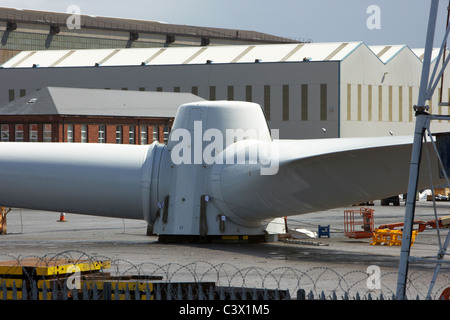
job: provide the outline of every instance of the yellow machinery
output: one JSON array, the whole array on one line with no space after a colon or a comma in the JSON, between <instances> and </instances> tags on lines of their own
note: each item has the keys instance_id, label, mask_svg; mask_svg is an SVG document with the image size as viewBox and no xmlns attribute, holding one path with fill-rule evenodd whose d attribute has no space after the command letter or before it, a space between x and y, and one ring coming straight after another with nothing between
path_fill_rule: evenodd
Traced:
<instances>
[{"instance_id":1,"label":"yellow machinery","mask_svg":"<svg viewBox=\"0 0 450 320\"><path fill-rule=\"evenodd\" d=\"M0 234L6 234L7 232L7 228L6 215L12 210L10 209L7 210L6 207L1 207L0 205Z\"/></svg>"}]
</instances>

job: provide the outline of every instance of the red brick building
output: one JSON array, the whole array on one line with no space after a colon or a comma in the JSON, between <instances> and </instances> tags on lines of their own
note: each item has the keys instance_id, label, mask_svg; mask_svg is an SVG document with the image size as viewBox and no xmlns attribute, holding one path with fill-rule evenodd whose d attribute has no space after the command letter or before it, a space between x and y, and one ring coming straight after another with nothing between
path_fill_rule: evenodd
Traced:
<instances>
[{"instance_id":1,"label":"red brick building","mask_svg":"<svg viewBox=\"0 0 450 320\"><path fill-rule=\"evenodd\" d=\"M162 143L166 142L175 116L179 106L186 103L204 100L197 96L187 93L147 92L143 91L113 90L47 87L28 95L17 99L0 108L0 127L1 141L32 142L60 142L95 143L149 144L156 140Z\"/></svg>"}]
</instances>

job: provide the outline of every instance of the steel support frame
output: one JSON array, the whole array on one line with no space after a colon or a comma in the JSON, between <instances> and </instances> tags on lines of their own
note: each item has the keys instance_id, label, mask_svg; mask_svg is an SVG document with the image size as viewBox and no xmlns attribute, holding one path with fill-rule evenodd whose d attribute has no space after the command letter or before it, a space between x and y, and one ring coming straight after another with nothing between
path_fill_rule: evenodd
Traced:
<instances>
[{"instance_id":1,"label":"steel support frame","mask_svg":"<svg viewBox=\"0 0 450 320\"><path fill-rule=\"evenodd\" d=\"M414 137L409 176L408 190L406 204L404 224L398 274L396 297L399 300L404 300L406 297L406 284L408 271L412 232L416 202L415 198L417 190L422 150L422 144L425 131L429 122L429 115L425 104L428 85L431 57L431 53L433 45L439 0L432 0L430 10L425 50L422 71L419 95L418 103L416 107L416 122L415 126Z\"/></svg>"},{"instance_id":2,"label":"steel support frame","mask_svg":"<svg viewBox=\"0 0 450 320\"><path fill-rule=\"evenodd\" d=\"M418 102L414 109L416 113L416 120L413 145L409 175L408 189L405 213L404 224L398 274L396 297L397 300L406 300L406 287L409 263L410 259L411 241L412 235L419 175L423 143L426 133L429 129L431 119L439 118L428 113L428 106L426 106L426 101L431 99L433 92L436 87L437 81L434 84L430 78L431 53L432 53L439 2L439 0L432 0L430 8L425 50L422 71ZM438 60L444 51L447 37L450 32L448 27L439 53ZM438 78L441 76L448 62L448 57L443 65ZM436 70L438 63L437 61L433 72L432 79L436 74ZM445 244L448 245L448 240Z\"/></svg>"}]
</instances>

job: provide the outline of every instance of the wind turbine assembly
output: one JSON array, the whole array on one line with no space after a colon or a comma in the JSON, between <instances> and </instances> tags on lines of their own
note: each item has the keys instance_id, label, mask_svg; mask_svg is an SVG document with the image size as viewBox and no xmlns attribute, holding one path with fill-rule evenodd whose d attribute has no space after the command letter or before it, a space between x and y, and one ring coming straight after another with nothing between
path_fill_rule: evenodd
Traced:
<instances>
[{"instance_id":1,"label":"wind turbine assembly","mask_svg":"<svg viewBox=\"0 0 450 320\"><path fill-rule=\"evenodd\" d=\"M167 144L135 145L76 143L38 143L10 142L0 143L0 202L2 206L122 218L146 220L161 240L183 238L205 239L223 236L241 236L262 238L269 222L276 218L325 210L383 198L407 191L413 137L338 138L334 139L279 140L277 130L270 130L261 107L254 103L234 101L203 101L180 106ZM427 170L422 171L424 178L419 180L419 187L426 187L430 183ZM436 165L431 169L438 172L437 161L431 161Z\"/></svg>"}]
</instances>

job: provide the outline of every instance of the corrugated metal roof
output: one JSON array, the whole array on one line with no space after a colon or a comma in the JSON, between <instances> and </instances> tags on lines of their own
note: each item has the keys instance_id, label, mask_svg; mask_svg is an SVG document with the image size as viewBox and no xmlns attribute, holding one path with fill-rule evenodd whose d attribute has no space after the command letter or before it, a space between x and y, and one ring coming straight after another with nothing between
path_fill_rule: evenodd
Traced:
<instances>
[{"instance_id":1,"label":"corrugated metal roof","mask_svg":"<svg viewBox=\"0 0 450 320\"><path fill-rule=\"evenodd\" d=\"M405 45L380 45L376 46L369 46L369 47L377 56L383 63L387 63L389 61L401 51L408 47Z\"/></svg>"},{"instance_id":2,"label":"corrugated metal roof","mask_svg":"<svg viewBox=\"0 0 450 320\"><path fill-rule=\"evenodd\" d=\"M32 51L23 51L2 65L6 68L29 68L34 66L41 67L64 67L101 66L134 66L143 64L150 65L174 65L191 64L220 63L286 62L305 61L342 61L364 42L334 42L329 43L274 44L262 45L240 45L196 47L148 48L102 49L58 50ZM382 62L386 63L408 46L402 45L390 45L388 46L368 46L372 51ZM420 51L416 49L412 51L419 57Z\"/></svg>"},{"instance_id":3,"label":"corrugated metal roof","mask_svg":"<svg viewBox=\"0 0 450 320\"><path fill-rule=\"evenodd\" d=\"M0 108L0 115L73 115L96 116L139 117L156 117L160 118L175 117L177 111L180 105L193 102L202 101L205 99L189 93L152 92L139 91L94 89L74 88L47 87L15 100Z\"/></svg>"},{"instance_id":4,"label":"corrugated metal roof","mask_svg":"<svg viewBox=\"0 0 450 320\"><path fill-rule=\"evenodd\" d=\"M104 66L139 65L143 63L151 65L205 64L208 60L214 63L248 63L257 61L262 62L305 61L341 60L359 45L359 41L351 43L319 43L297 44L251 45L242 45L199 47L148 48L106 49L55 50L35 51L23 51L2 65L6 68L17 68L42 67L60 67L93 66L97 65Z\"/></svg>"},{"instance_id":5,"label":"corrugated metal roof","mask_svg":"<svg viewBox=\"0 0 450 320\"><path fill-rule=\"evenodd\" d=\"M425 48L413 48L415 49L411 49L419 58L419 59L423 61ZM440 49L441 48L435 48L432 50L431 61L433 62L438 56ZM447 57L450 51L447 49L446 55Z\"/></svg>"}]
</instances>

